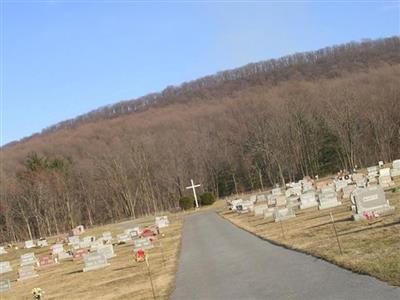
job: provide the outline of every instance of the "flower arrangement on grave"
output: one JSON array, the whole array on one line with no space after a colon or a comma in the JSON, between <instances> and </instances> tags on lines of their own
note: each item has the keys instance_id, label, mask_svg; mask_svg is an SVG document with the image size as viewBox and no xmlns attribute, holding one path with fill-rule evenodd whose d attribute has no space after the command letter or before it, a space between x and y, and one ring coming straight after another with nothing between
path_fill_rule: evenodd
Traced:
<instances>
[{"instance_id":1,"label":"flower arrangement on grave","mask_svg":"<svg viewBox=\"0 0 400 300\"><path fill-rule=\"evenodd\" d=\"M44 291L40 288L34 288L33 287L32 292L33 299L43 299L42 296L43 298Z\"/></svg>"},{"instance_id":2,"label":"flower arrangement on grave","mask_svg":"<svg viewBox=\"0 0 400 300\"><path fill-rule=\"evenodd\" d=\"M144 250L143 249L139 249L136 253L136 262L141 262L145 261L146 257L146 254Z\"/></svg>"}]
</instances>

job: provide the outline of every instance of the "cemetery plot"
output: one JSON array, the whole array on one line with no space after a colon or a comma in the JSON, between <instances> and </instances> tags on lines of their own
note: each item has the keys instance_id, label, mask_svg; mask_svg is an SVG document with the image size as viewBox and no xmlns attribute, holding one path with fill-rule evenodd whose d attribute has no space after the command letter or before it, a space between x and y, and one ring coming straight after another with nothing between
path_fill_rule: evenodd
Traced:
<instances>
[{"instance_id":1,"label":"cemetery plot","mask_svg":"<svg viewBox=\"0 0 400 300\"><path fill-rule=\"evenodd\" d=\"M296 217L284 222L272 222L270 209L264 210L265 220L251 215L239 215L227 210L221 211L220 215L240 227L261 237L278 244L323 258L331 262L354 271L368 274L394 285L400 286L400 269L398 268L400 259L399 245L400 225L398 221L400 217L400 190L394 191L390 190L384 194L386 199L390 202L390 206L395 208L392 214L368 219L363 218L363 221L354 221L351 206L355 205L348 199L342 199L342 205L331 208L328 212L324 210L295 210ZM330 217L330 211L333 216L343 254L340 253ZM382 197L378 195L378 199L369 198L372 207L376 204L386 206L387 202L382 201ZM396 184L400 187L400 180L396 179ZM377 184L377 189L381 189Z\"/></svg>"},{"instance_id":2,"label":"cemetery plot","mask_svg":"<svg viewBox=\"0 0 400 300\"><path fill-rule=\"evenodd\" d=\"M33 266L27 266L30 268L21 270L21 280L17 282L18 266L13 272L1 274L1 281L11 279L11 289L5 289L0 295L1 300L28 299L33 288L40 287L45 291L45 299L77 299L82 300L105 299L153 299L146 263L136 263L132 246L118 245L113 247L115 256L111 259L107 259L108 266L94 271L83 272L85 265L85 259L70 261L61 261L56 265L50 268L41 268L36 272ZM170 222L169 226L163 229L163 236L158 236L163 246L146 250L157 299L168 299L173 288L174 278L177 269L178 257L181 239L181 231L183 223L182 217L189 212L167 215ZM123 233L124 229L132 226L132 221L125 222L87 229L87 234L101 238L103 232L111 232L113 236ZM70 248L63 244L54 245L56 238L48 238L49 249L34 248L34 252L39 261L42 255L55 251L60 255ZM13 267L19 264L20 251L26 252L28 250L18 250L10 249L6 257ZM134 220L134 222L145 228L154 225L154 217L148 217ZM95 267L100 261L93 263ZM93 254L99 254L97 249ZM0 291L2 286L0 282Z\"/></svg>"},{"instance_id":3,"label":"cemetery plot","mask_svg":"<svg viewBox=\"0 0 400 300\"><path fill-rule=\"evenodd\" d=\"M38 262L39 267L42 268L51 266L55 266L57 263L57 261L53 256L49 255L42 255L44 256L40 256Z\"/></svg>"}]
</instances>

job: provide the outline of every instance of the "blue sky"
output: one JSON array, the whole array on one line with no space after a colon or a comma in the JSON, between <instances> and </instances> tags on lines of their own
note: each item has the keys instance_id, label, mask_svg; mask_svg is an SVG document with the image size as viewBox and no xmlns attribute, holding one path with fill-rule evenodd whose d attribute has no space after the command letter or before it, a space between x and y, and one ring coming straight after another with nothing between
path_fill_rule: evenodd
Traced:
<instances>
[{"instance_id":1,"label":"blue sky","mask_svg":"<svg viewBox=\"0 0 400 300\"><path fill-rule=\"evenodd\" d=\"M2 70L1 145L28 136L62 120L68 119L105 105L159 91L169 85L174 85L222 70L236 67L252 62L278 57L296 52L312 50L339 43L399 35L399 1L351 2L347 1L267 2L184 2L80 1L13 1L1 0L2 44Z\"/></svg>"}]
</instances>

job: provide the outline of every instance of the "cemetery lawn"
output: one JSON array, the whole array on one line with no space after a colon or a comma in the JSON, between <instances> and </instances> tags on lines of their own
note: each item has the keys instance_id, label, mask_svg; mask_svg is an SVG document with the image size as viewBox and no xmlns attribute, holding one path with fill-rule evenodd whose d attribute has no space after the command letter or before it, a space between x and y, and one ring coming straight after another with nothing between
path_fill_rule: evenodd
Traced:
<instances>
[{"instance_id":1,"label":"cemetery lawn","mask_svg":"<svg viewBox=\"0 0 400 300\"><path fill-rule=\"evenodd\" d=\"M314 208L295 211L297 217L282 222L282 228L280 223L268 222L261 216L255 217L249 213L240 215L226 209L219 211L220 215L238 226L271 242L318 257L353 271L373 276L392 285L400 286L400 192L398 188L397 191L390 190L385 193L390 205L395 206L394 214L381 217L371 221L352 221L351 200L344 200L341 206L329 209L321 210ZM344 255L340 254L330 217L330 211L333 214L342 249ZM397 186L400 186L400 180L397 180Z\"/></svg>"},{"instance_id":2,"label":"cemetery lawn","mask_svg":"<svg viewBox=\"0 0 400 300\"><path fill-rule=\"evenodd\" d=\"M31 290L36 287L40 287L45 293L44 299L77 299L81 300L88 299L153 299L146 263L138 263L134 260L133 251L133 245L114 245L115 257L110 259L108 267L88 272L82 272L84 265L83 260L73 261L63 261L58 265L48 267L38 271L39 277L17 282L17 273L20 255L33 251L37 257L43 254L51 254L51 249L47 247L40 249L25 249L13 250L7 249L8 253L1 256L1 261L10 261L13 271L2 275L2 277L11 279L11 289L0 295L1 300L12 299L32 299ZM162 249L157 241L154 248L147 251L149 262L157 299L167 299L173 290L179 254L184 213L169 214L170 226L161 230L164 236L158 236L162 244ZM125 229L135 224L142 226L154 224L154 217L148 217L120 223L97 227L86 231L81 237L88 235L100 236L105 231L111 231L114 238ZM48 238L49 246L54 242L56 238ZM164 261L162 253L164 253Z\"/></svg>"}]
</instances>

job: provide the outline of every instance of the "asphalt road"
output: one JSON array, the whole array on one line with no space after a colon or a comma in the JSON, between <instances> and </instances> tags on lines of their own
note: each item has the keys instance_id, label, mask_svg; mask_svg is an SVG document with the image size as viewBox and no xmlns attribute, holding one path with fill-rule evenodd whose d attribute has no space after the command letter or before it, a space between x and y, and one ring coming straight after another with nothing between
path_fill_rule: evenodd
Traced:
<instances>
[{"instance_id":1,"label":"asphalt road","mask_svg":"<svg viewBox=\"0 0 400 300\"><path fill-rule=\"evenodd\" d=\"M367 300L400 299L400 288L394 287L368 276L356 274L314 257L276 246L260 239L255 236L240 229L223 219L213 212L207 212L190 216L185 220L181 254L175 290L172 295L172 300L182 299L186 300L197 299L293 299L358 299Z\"/></svg>"}]
</instances>

